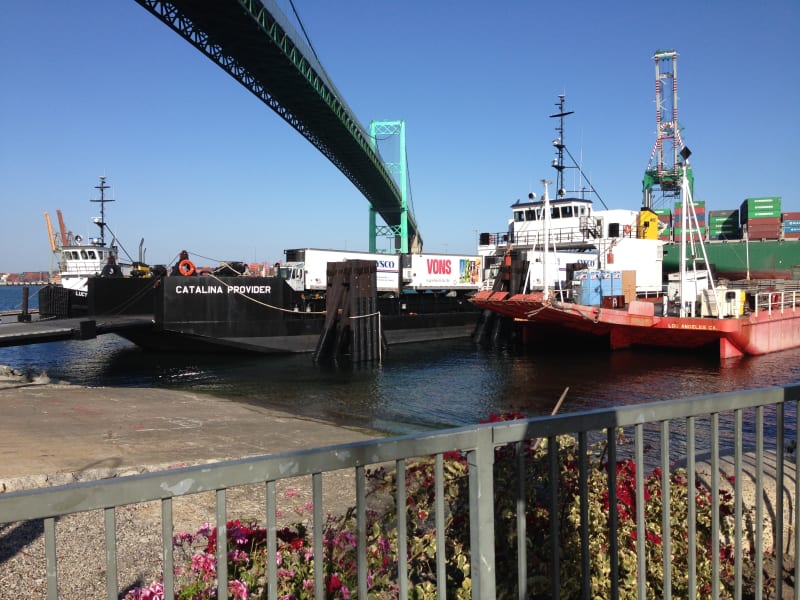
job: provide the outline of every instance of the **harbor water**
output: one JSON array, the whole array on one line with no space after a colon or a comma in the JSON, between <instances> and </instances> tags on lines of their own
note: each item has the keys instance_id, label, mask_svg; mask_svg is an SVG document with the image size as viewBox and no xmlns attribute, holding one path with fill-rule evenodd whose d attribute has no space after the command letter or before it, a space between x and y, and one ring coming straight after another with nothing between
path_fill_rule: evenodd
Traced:
<instances>
[{"instance_id":1,"label":"harbor water","mask_svg":"<svg viewBox=\"0 0 800 600\"><path fill-rule=\"evenodd\" d=\"M354 365L345 363L314 365L310 355L269 356L149 353L112 334L88 341L73 341L0 348L0 362L34 375L44 370L52 380L87 386L170 388L212 394L233 400L267 406L296 414L393 433L405 433L478 423L495 413L515 411L531 416L550 414L565 388L569 388L561 413L771 386L800 383L800 349L756 357L727 360L684 353L640 351L600 352L543 348L511 351L489 350L478 347L469 339L390 347L381 364ZM23 293L20 287L0 286L0 311L18 308ZM31 308L36 308L35 288L31 292Z\"/></svg>"}]
</instances>

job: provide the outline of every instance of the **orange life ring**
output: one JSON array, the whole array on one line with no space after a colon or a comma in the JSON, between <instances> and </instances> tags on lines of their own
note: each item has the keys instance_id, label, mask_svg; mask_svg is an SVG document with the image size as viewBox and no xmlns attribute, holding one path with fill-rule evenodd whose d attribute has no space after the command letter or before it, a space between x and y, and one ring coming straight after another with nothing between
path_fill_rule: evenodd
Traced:
<instances>
[{"instance_id":1,"label":"orange life ring","mask_svg":"<svg viewBox=\"0 0 800 600\"><path fill-rule=\"evenodd\" d=\"M179 272L184 276L189 276L194 275L196 270L194 264L188 259L184 259L179 263L178 268Z\"/></svg>"},{"instance_id":2,"label":"orange life ring","mask_svg":"<svg viewBox=\"0 0 800 600\"><path fill-rule=\"evenodd\" d=\"M630 236L632 229L630 225L624 225L624 233L626 236Z\"/></svg>"}]
</instances>

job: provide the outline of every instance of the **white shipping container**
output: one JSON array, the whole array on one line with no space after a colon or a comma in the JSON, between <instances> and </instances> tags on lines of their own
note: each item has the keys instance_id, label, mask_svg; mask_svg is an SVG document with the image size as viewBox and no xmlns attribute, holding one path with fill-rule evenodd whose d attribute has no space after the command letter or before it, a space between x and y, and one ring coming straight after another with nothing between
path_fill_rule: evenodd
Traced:
<instances>
[{"instance_id":1,"label":"white shipping container","mask_svg":"<svg viewBox=\"0 0 800 600\"><path fill-rule=\"evenodd\" d=\"M377 291L398 291L399 281L400 255L393 254L370 253L354 251L323 250L315 249L304 249L305 259L303 265L305 277L305 290L326 290L327 266L328 262L341 262L347 260L375 260L377 269Z\"/></svg>"},{"instance_id":2,"label":"white shipping container","mask_svg":"<svg viewBox=\"0 0 800 600\"><path fill-rule=\"evenodd\" d=\"M604 268L609 271L636 271L636 291L640 294L659 292L663 289L663 241L632 238L621 238L615 242L603 257L605 261Z\"/></svg>"}]
</instances>

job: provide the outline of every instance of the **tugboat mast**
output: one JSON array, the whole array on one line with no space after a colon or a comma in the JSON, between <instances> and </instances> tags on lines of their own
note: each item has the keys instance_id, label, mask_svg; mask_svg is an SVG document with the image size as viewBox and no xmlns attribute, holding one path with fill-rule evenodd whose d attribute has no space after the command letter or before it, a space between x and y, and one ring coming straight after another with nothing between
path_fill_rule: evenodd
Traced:
<instances>
[{"instance_id":1,"label":"tugboat mast","mask_svg":"<svg viewBox=\"0 0 800 600\"><path fill-rule=\"evenodd\" d=\"M106 176L99 176L100 184L94 188L100 190L100 199L90 199L91 202L100 202L100 215L99 222L95 217L94 221L100 229L100 241L102 246L105 246L104 234L106 225L104 215L104 206L106 202L113 202L114 198L108 200L105 196L105 191L111 188L106 183Z\"/></svg>"},{"instance_id":2,"label":"tugboat mast","mask_svg":"<svg viewBox=\"0 0 800 600\"><path fill-rule=\"evenodd\" d=\"M584 200L584 195L586 188L579 190L567 190L564 184L564 170L568 168L573 168L577 169L582 179L586 184L591 192L596 196L605 209L609 209L600 196L594 188L591 182L583 172L580 166L568 150L564 141L564 117L573 114L574 111L564 111L565 99L565 95L560 93L558 102L554 105L559 108L557 113L550 115L550 118L559 118L559 125L555 128L559 136L552 142L557 151L557 158L553 160L552 165L557 172L556 185L556 195L558 199L564 198L570 193L580 194L580 198ZM572 162L572 166L568 166L564 164L564 156L565 152Z\"/></svg>"},{"instance_id":3,"label":"tugboat mast","mask_svg":"<svg viewBox=\"0 0 800 600\"><path fill-rule=\"evenodd\" d=\"M557 151L557 158L553 161L552 166L557 170L556 187L556 193L559 198L566 196L566 190L564 186L564 170L566 167L563 159L566 148L564 140L564 117L574 113L574 111L564 111L565 95L560 93L559 102L555 104L558 108L558 113L550 115L550 118L559 118L559 125L555 128L559 136L552 142Z\"/></svg>"}]
</instances>

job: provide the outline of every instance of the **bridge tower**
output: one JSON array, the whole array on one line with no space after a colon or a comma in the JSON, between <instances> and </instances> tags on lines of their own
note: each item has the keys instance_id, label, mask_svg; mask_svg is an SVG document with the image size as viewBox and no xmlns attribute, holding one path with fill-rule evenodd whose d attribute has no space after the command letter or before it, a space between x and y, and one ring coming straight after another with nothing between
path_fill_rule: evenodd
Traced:
<instances>
[{"instance_id":1,"label":"bridge tower","mask_svg":"<svg viewBox=\"0 0 800 600\"><path fill-rule=\"evenodd\" d=\"M682 140L678 118L677 63L677 52L673 50L657 50L653 57L655 63L656 139L643 180L643 207L650 208L670 203L680 197L682 175L685 170L691 191L693 192L693 174L687 160L691 153Z\"/></svg>"},{"instance_id":2,"label":"bridge tower","mask_svg":"<svg viewBox=\"0 0 800 600\"><path fill-rule=\"evenodd\" d=\"M371 121L370 126L370 141L376 154L381 157L388 170L393 176L400 190L401 195L400 224L395 226L377 225L376 220L377 211L371 205L369 209L369 252L378 252L377 243L377 237L393 238L393 252L404 253L409 252L412 245L409 241L408 216L408 198L409 194L405 131L405 121L398 121ZM378 148L378 142L384 142L390 138L396 138L399 148L391 148L397 152L396 160L387 160Z\"/></svg>"}]
</instances>

